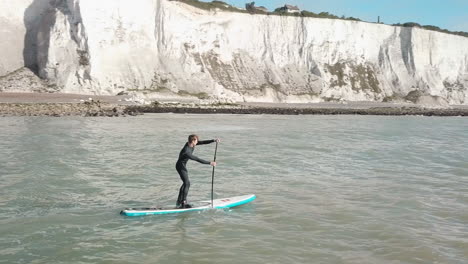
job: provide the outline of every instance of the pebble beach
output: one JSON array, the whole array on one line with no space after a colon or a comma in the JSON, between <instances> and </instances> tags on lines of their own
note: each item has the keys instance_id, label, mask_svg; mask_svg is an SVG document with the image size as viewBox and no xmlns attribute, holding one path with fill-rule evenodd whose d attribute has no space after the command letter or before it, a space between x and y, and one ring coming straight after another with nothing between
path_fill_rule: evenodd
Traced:
<instances>
[{"instance_id":1,"label":"pebble beach","mask_svg":"<svg viewBox=\"0 0 468 264\"><path fill-rule=\"evenodd\" d=\"M286 103L223 103L179 102L175 101L165 102L155 102L147 104L142 104L131 100L129 96L124 95L118 96L98 96L56 93L0 93L0 116L106 116L110 117L119 116L129 116L147 113L169 113L244 114L311 115L394 115L451 116L468 116L468 106L453 106L444 108L426 107L409 103L354 102L333 102L296 104Z\"/></svg>"}]
</instances>

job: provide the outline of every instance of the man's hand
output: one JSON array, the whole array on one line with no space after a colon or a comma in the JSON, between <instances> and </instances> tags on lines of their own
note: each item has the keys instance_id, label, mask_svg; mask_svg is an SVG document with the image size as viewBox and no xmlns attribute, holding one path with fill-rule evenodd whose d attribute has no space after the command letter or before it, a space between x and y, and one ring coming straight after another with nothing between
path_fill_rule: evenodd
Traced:
<instances>
[{"instance_id":1,"label":"man's hand","mask_svg":"<svg viewBox=\"0 0 468 264\"><path fill-rule=\"evenodd\" d=\"M221 141L219 140L221 139L217 138L216 137L215 142L219 143Z\"/></svg>"},{"instance_id":2,"label":"man's hand","mask_svg":"<svg viewBox=\"0 0 468 264\"><path fill-rule=\"evenodd\" d=\"M218 164L214 161L213 161L209 163L211 164L210 165L214 167Z\"/></svg>"}]
</instances>

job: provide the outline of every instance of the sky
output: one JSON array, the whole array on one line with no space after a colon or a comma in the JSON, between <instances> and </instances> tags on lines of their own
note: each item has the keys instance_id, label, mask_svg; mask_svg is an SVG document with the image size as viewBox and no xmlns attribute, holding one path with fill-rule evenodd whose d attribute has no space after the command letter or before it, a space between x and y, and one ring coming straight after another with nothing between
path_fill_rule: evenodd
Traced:
<instances>
[{"instance_id":1,"label":"sky","mask_svg":"<svg viewBox=\"0 0 468 264\"><path fill-rule=\"evenodd\" d=\"M315 13L326 12L339 16L354 17L365 21L376 22L379 15L380 21L386 24L392 24L410 22L415 22L424 25L431 25L452 31L461 31L468 32L468 0L255 0L223 0L227 3L239 7L245 7L245 3L255 1L255 6L265 6L271 11L285 4L297 5L302 10L310 11Z\"/></svg>"}]
</instances>

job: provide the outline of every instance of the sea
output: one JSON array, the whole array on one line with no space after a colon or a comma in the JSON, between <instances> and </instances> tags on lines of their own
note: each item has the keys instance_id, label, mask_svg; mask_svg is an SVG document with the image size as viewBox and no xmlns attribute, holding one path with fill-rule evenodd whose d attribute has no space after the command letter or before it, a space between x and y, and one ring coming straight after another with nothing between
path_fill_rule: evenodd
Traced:
<instances>
[{"instance_id":1,"label":"sea","mask_svg":"<svg viewBox=\"0 0 468 264\"><path fill-rule=\"evenodd\" d=\"M290 263L455 263L468 263L468 119L464 117L380 116L265 115L205 115L169 114L149 114L133 117L0 117L0 263ZM212 179L215 199L255 193L257 199L248 204L229 209L156 216L128 217L119 214L122 209L129 207L175 206L181 181L175 169L178 154L190 134L198 134L201 140L219 138L216 156L217 168L191 161L187 164L191 183L188 201L210 200ZM195 147L194 155L206 160L213 160L216 147L214 143Z\"/></svg>"}]
</instances>

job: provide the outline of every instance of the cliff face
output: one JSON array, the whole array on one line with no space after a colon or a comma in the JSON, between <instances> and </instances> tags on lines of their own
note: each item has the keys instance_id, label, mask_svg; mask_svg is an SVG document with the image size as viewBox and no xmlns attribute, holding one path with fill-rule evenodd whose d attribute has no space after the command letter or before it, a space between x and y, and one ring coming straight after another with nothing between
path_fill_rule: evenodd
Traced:
<instances>
[{"instance_id":1,"label":"cliff face","mask_svg":"<svg viewBox=\"0 0 468 264\"><path fill-rule=\"evenodd\" d=\"M122 0L36 0L31 3L38 9L50 4L48 11L41 13L36 34L30 29L30 34L37 35L36 45L25 49L34 56L41 77L55 83L61 92L115 94L122 91L129 91L156 98L188 96L243 101L286 102L308 102L326 100L364 100L379 101L390 98L402 98L412 92L439 97L452 104L468 104L468 38L414 28L406 28L352 21L244 14L201 10L176 1L160 0L140 0L136 2ZM0 57L0 76L3 65L12 65ZM24 41L19 31L17 41Z\"/></svg>"}]
</instances>

